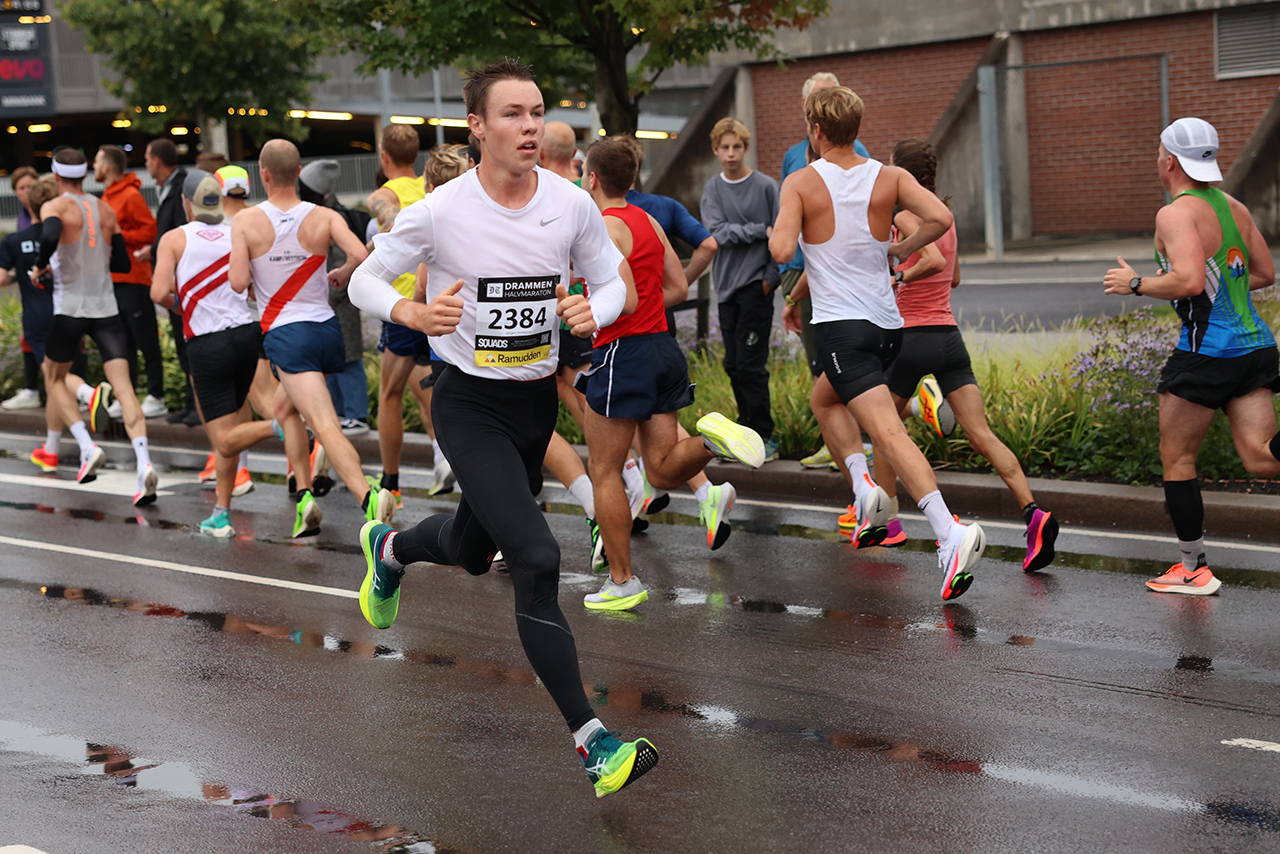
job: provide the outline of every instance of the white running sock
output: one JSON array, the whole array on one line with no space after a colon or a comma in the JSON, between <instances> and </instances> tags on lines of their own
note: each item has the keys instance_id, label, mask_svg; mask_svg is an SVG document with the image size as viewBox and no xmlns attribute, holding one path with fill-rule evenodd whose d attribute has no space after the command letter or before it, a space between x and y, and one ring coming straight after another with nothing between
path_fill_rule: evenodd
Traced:
<instances>
[{"instance_id":1,"label":"white running sock","mask_svg":"<svg viewBox=\"0 0 1280 854\"><path fill-rule=\"evenodd\" d=\"M573 732L573 736L575 744L575 748L584 759L586 758L586 746L597 733L605 729L603 724L598 718L594 718Z\"/></svg>"},{"instance_id":2,"label":"white running sock","mask_svg":"<svg viewBox=\"0 0 1280 854\"><path fill-rule=\"evenodd\" d=\"M95 445L83 421L78 421L70 427L70 432L77 442L80 450L82 461L87 455L89 450Z\"/></svg>"},{"instance_id":3,"label":"white running sock","mask_svg":"<svg viewBox=\"0 0 1280 854\"><path fill-rule=\"evenodd\" d=\"M433 455L433 467L439 465L440 461L445 458L438 441L434 438L432 439Z\"/></svg>"},{"instance_id":4,"label":"white running sock","mask_svg":"<svg viewBox=\"0 0 1280 854\"><path fill-rule=\"evenodd\" d=\"M629 458L624 465L622 473L623 478L627 491L630 495L634 495L643 491L643 480L640 468L634 459Z\"/></svg>"},{"instance_id":5,"label":"white running sock","mask_svg":"<svg viewBox=\"0 0 1280 854\"><path fill-rule=\"evenodd\" d=\"M925 515L934 531L936 539L941 543L945 543L951 532L955 522L939 490L935 489L919 500L918 505Z\"/></svg>"},{"instance_id":6,"label":"white running sock","mask_svg":"<svg viewBox=\"0 0 1280 854\"><path fill-rule=\"evenodd\" d=\"M139 473L142 473L146 466L151 464L149 453L147 437L143 436L132 439L132 444L137 460L137 469Z\"/></svg>"},{"instance_id":7,"label":"white running sock","mask_svg":"<svg viewBox=\"0 0 1280 854\"><path fill-rule=\"evenodd\" d=\"M242 469L247 468L248 458L248 450L240 452L238 464L238 469Z\"/></svg>"},{"instance_id":8,"label":"white running sock","mask_svg":"<svg viewBox=\"0 0 1280 854\"><path fill-rule=\"evenodd\" d=\"M845 464L851 474L853 490L856 497L860 499L864 493L870 491L871 487L867 484L866 479L870 475L865 454L857 453L845 457Z\"/></svg>"},{"instance_id":9,"label":"white running sock","mask_svg":"<svg viewBox=\"0 0 1280 854\"><path fill-rule=\"evenodd\" d=\"M584 474L578 476L568 487L569 491L582 505L588 518L595 519L594 495L593 486L588 476Z\"/></svg>"},{"instance_id":10,"label":"white running sock","mask_svg":"<svg viewBox=\"0 0 1280 854\"><path fill-rule=\"evenodd\" d=\"M705 482L695 490L695 496L699 503L705 502L709 499L712 486L711 482L709 480Z\"/></svg>"},{"instance_id":11,"label":"white running sock","mask_svg":"<svg viewBox=\"0 0 1280 854\"><path fill-rule=\"evenodd\" d=\"M45 453L55 456L59 454L61 431L56 431L48 430L46 441L44 445L44 449Z\"/></svg>"},{"instance_id":12,"label":"white running sock","mask_svg":"<svg viewBox=\"0 0 1280 854\"><path fill-rule=\"evenodd\" d=\"M86 383L82 383L78 388L76 392L76 397L79 402L88 405L92 402L94 388Z\"/></svg>"},{"instance_id":13,"label":"white running sock","mask_svg":"<svg viewBox=\"0 0 1280 854\"><path fill-rule=\"evenodd\" d=\"M385 565L394 571L402 570L406 567L395 559L393 551L392 544L397 534L393 533L388 535L384 541L380 558Z\"/></svg>"},{"instance_id":14,"label":"white running sock","mask_svg":"<svg viewBox=\"0 0 1280 854\"><path fill-rule=\"evenodd\" d=\"M1197 567L1200 557L1205 554L1204 542L1203 537L1193 541L1177 541L1182 558L1182 564L1187 572L1193 572Z\"/></svg>"}]
</instances>

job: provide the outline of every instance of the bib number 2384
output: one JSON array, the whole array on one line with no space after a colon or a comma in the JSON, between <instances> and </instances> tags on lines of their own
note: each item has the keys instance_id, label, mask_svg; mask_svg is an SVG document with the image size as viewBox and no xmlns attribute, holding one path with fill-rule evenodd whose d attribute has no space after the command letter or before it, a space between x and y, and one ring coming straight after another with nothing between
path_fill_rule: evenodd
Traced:
<instances>
[{"instance_id":1,"label":"bib number 2384","mask_svg":"<svg viewBox=\"0 0 1280 854\"><path fill-rule=\"evenodd\" d=\"M561 279L559 275L537 277L479 278L476 323L475 362L478 367L502 367L528 365L549 358L552 338L557 322L555 288Z\"/></svg>"}]
</instances>

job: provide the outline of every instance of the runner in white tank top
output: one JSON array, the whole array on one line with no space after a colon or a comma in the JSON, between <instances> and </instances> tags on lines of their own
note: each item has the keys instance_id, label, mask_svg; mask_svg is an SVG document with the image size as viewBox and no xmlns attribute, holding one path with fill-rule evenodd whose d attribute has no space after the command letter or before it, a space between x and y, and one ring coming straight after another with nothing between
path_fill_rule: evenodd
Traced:
<instances>
[{"instance_id":1,"label":"runner in white tank top","mask_svg":"<svg viewBox=\"0 0 1280 854\"><path fill-rule=\"evenodd\" d=\"M262 314L262 329L264 334L276 326L296 322L323 322L335 316L328 299L329 280L325 267L327 254L314 254L303 248L298 238L298 228L316 206L309 202L301 202L286 211L275 206L268 200L255 207L267 216L274 233L274 242L265 254L252 258L250 262L256 297Z\"/></svg>"},{"instance_id":2,"label":"runner in white tank top","mask_svg":"<svg viewBox=\"0 0 1280 854\"><path fill-rule=\"evenodd\" d=\"M326 285L339 287L347 283L353 270L368 254L362 239L351 232L342 216L332 209L301 202L296 190L301 161L296 147L287 140L275 139L263 146L259 159L260 175L268 201L238 214L234 220L230 280L232 288L242 293L253 283L262 317L263 347L280 380L275 409L277 420L298 411L315 435L339 477L359 502L368 519L390 521L395 511L393 495L387 490L370 491L357 452L342 431L324 377L346 369L340 325L328 303ZM319 510L312 492L310 459L290 453L290 463L297 480L299 499L295 535L319 532ZM343 266L325 274L324 267L331 241L348 256Z\"/></svg>"},{"instance_id":3,"label":"runner in white tank top","mask_svg":"<svg viewBox=\"0 0 1280 854\"><path fill-rule=\"evenodd\" d=\"M253 421L247 404L258 370L261 332L247 304L246 294L232 290L229 279L233 227L224 218L219 180L207 171L191 170L181 189L188 223L163 235L158 245L151 292L153 302L172 309L175 295L180 303L192 381L201 416L215 456L217 499L213 514L201 524L202 532L225 538L235 534L229 515L230 499L235 492L238 460L242 452L273 435L272 421ZM305 453L305 432L296 413L293 417L297 446ZM270 414L274 402L259 392L255 405L264 416Z\"/></svg>"},{"instance_id":4,"label":"runner in white tank top","mask_svg":"<svg viewBox=\"0 0 1280 854\"><path fill-rule=\"evenodd\" d=\"M887 388L884 371L900 347L902 322L892 295L888 255L905 258L942 236L954 221L949 209L903 169L883 166L857 154L853 148L863 113L862 100L845 86L813 91L804 104L810 141L821 160L789 176L782 190L780 213L770 239L771 253L780 264L789 261L803 238L807 274L813 286L813 327L824 375L816 382L812 398L815 413L844 405L893 464L930 523L940 545L939 560L944 576L941 594L944 601L960 596L973 581L969 571L986 546L981 527L956 523L940 494L931 466L906 433ZM838 419L819 415L828 444L844 453L857 497L854 541L860 546L882 543L893 507L887 495L872 479L857 441L857 425L852 425L853 435L833 444L834 435L827 435L828 424L839 426ZM898 244L889 243L893 212L899 206L919 216L923 223L913 235ZM799 315L793 303L783 313L787 326L799 331ZM804 299L793 290L792 300Z\"/></svg>"}]
</instances>

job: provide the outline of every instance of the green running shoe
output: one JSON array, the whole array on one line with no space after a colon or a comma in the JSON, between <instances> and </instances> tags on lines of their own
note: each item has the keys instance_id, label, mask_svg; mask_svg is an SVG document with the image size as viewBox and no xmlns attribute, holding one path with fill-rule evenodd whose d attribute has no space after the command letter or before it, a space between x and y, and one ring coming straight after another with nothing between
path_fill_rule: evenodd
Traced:
<instances>
[{"instance_id":1,"label":"green running shoe","mask_svg":"<svg viewBox=\"0 0 1280 854\"><path fill-rule=\"evenodd\" d=\"M305 489L299 493L296 511L295 523L292 536L296 538L312 536L319 534L321 521L323 515L311 491Z\"/></svg>"},{"instance_id":2,"label":"green running shoe","mask_svg":"<svg viewBox=\"0 0 1280 854\"><path fill-rule=\"evenodd\" d=\"M765 462L766 454L764 443L760 435L752 429L737 424L718 412L711 412L701 418L696 424L696 428L701 435L708 450L720 459L732 462L740 462L757 469Z\"/></svg>"},{"instance_id":3,"label":"green running shoe","mask_svg":"<svg viewBox=\"0 0 1280 854\"><path fill-rule=\"evenodd\" d=\"M656 766L659 757L655 747L646 739L642 738L626 743L619 741L619 731L608 731L600 730L581 751L585 768L599 798L618 791L631 783Z\"/></svg>"},{"instance_id":4,"label":"green running shoe","mask_svg":"<svg viewBox=\"0 0 1280 854\"><path fill-rule=\"evenodd\" d=\"M392 520L396 511L396 498L391 491L381 487L376 490L370 490L365 508L366 520L389 524Z\"/></svg>"},{"instance_id":5,"label":"green running shoe","mask_svg":"<svg viewBox=\"0 0 1280 854\"><path fill-rule=\"evenodd\" d=\"M379 629L389 628L397 618L400 595L400 582L405 570L391 570L380 558L385 540L394 530L389 526L376 521L368 521L362 528L360 535L361 547L366 559L367 571L359 591L359 601L362 613L369 623Z\"/></svg>"},{"instance_id":6,"label":"green running shoe","mask_svg":"<svg viewBox=\"0 0 1280 854\"><path fill-rule=\"evenodd\" d=\"M736 489L728 482L724 484L711 486L707 500L700 503L699 518L707 530L707 543L710 549L714 551L721 547L728 539L732 530L728 520L728 515L736 498Z\"/></svg>"},{"instance_id":7,"label":"green running shoe","mask_svg":"<svg viewBox=\"0 0 1280 854\"><path fill-rule=\"evenodd\" d=\"M604 548L604 544L599 527L595 519L587 518L590 531L591 547L590 566L594 573L609 572L609 563Z\"/></svg>"}]
</instances>

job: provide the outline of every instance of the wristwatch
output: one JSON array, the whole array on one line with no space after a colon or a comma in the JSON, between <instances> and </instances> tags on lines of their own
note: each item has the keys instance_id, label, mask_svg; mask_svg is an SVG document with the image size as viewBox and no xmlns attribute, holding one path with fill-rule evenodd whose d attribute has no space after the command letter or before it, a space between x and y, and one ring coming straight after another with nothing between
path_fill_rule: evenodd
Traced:
<instances>
[{"instance_id":1,"label":"wristwatch","mask_svg":"<svg viewBox=\"0 0 1280 854\"><path fill-rule=\"evenodd\" d=\"M893 279L894 283L899 284L903 283L904 279L904 275L903 271L899 270L894 272Z\"/></svg>"},{"instance_id":2,"label":"wristwatch","mask_svg":"<svg viewBox=\"0 0 1280 854\"><path fill-rule=\"evenodd\" d=\"M1141 280L1141 276L1135 276L1129 281L1129 286L1133 295L1140 295L1139 290Z\"/></svg>"}]
</instances>

